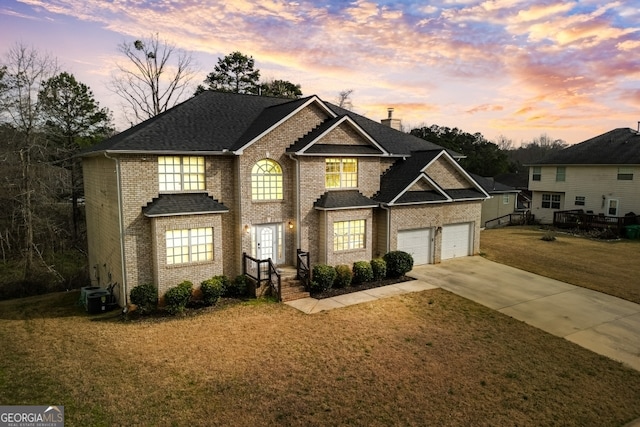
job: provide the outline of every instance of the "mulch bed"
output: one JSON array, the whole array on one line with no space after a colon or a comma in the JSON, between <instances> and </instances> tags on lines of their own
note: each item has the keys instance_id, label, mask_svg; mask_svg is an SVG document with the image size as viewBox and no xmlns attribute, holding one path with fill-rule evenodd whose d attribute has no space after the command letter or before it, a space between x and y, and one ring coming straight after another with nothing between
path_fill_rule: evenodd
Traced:
<instances>
[{"instance_id":1,"label":"mulch bed","mask_svg":"<svg viewBox=\"0 0 640 427\"><path fill-rule=\"evenodd\" d=\"M415 280L413 277L407 276L402 276L399 278L388 279L372 282L368 282L343 288L332 288L322 292L311 292L311 297L318 299L323 299L364 290L377 288L383 286Z\"/></svg>"}]
</instances>

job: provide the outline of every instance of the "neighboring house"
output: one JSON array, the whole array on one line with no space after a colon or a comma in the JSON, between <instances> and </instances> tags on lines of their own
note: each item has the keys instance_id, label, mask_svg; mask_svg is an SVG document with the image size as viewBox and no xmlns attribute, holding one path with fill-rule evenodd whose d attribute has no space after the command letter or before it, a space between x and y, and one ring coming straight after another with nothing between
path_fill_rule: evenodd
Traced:
<instances>
[{"instance_id":1,"label":"neighboring house","mask_svg":"<svg viewBox=\"0 0 640 427\"><path fill-rule=\"evenodd\" d=\"M513 213L518 210L518 195L520 191L512 187L503 184L490 177L484 177L474 174L470 174L475 181L479 183L482 187L491 197L483 201L481 215L481 226L485 227L487 222Z\"/></svg>"},{"instance_id":2,"label":"neighboring house","mask_svg":"<svg viewBox=\"0 0 640 427\"><path fill-rule=\"evenodd\" d=\"M187 279L195 284L220 273L232 277L242 273L243 252L258 259L271 259L276 265L295 265L298 249L309 252L311 264L349 264L359 260L369 260L399 248L413 254L417 265L479 253L480 209L488 195L459 165L453 156L441 147L340 108L314 96L293 100L207 91L82 153L86 206L89 259L94 286L118 283L120 304L126 304L130 288L145 283L158 285L159 294Z\"/></svg>"},{"instance_id":3,"label":"neighboring house","mask_svg":"<svg viewBox=\"0 0 640 427\"><path fill-rule=\"evenodd\" d=\"M630 128L618 128L565 149L550 156L535 164L529 165L529 188L532 192L532 212L541 223L552 223L555 211L572 210L582 210L587 213L613 217L621 217L630 212L640 214L640 186L637 182L640 178L640 133Z\"/></svg>"}]
</instances>

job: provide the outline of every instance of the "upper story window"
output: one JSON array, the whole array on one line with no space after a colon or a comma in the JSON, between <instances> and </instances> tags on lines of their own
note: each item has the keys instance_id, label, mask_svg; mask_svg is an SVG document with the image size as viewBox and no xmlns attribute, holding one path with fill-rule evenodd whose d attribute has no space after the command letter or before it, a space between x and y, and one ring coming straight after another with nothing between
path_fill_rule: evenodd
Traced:
<instances>
[{"instance_id":1,"label":"upper story window","mask_svg":"<svg viewBox=\"0 0 640 427\"><path fill-rule=\"evenodd\" d=\"M622 168L618 168L617 180L633 180L633 168L623 167Z\"/></svg>"},{"instance_id":2,"label":"upper story window","mask_svg":"<svg viewBox=\"0 0 640 427\"><path fill-rule=\"evenodd\" d=\"M204 157L198 156L160 156L158 159L159 183L159 191L163 192L180 191L193 191L205 189L205 164Z\"/></svg>"},{"instance_id":3,"label":"upper story window","mask_svg":"<svg viewBox=\"0 0 640 427\"><path fill-rule=\"evenodd\" d=\"M510 204L510 195L508 194L503 194L503 204L508 205L506 204Z\"/></svg>"},{"instance_id":4,"label":"upper story window","mask_svg":"<svg viewBox=\"0 0 640 427\"><path fill-rule=\"evenodd\" d=\"M259 161L253 166L251 176L252 200L283 200L283 180L282 169L278 163L269 159L264 159Z\"/></svg>"},{"instance_id":5,"label":"upper story window","mask_svg":"<svg viewBox=\"0 0 640 427\"><path fill-rule=\"evenodd\" d=\"M559 182L564 182L566 177L566 167L557 167L556 172L556 181Z\"/></svg>"},{"instance_id":6,"label":"upper story window","mask_svg":"<svg viewBox=\"0 0 640 427\"><path fill-rule=\"evenodd\" d=\"M357 159L353 158L327 158L326 161L325 188L356 188L358 185L358 166Z\"/></svg>"},{"instance_id":7,"label":"upper story window","mask_svg":"<svg viewBox=\"0 0 640 427\"><path fill-rule=\"evenodd\" d=\"M213 258L213 228L197 228L195 229L190 229L172 230L166 231L166 242L167 258L166 260L168 265L204 261L211 261Z\"/></svg>"},{"instance_id":8,"label":"upper story window","mask_svg":"<svg viewBox=\"0 0 640 427\"><path fill-rule=\"evenodd\" d=\"M540 181L541 179L541 167L537 166L535 166L533 167L532 176L532 180L535 181Z\"/></svg>"},{"instance_id":9,"label":"upper story window","mask_svg":"<svg viewBox=\"0 0 640 427\"><path fill-rule=\"evenodd\" d=\"M360 249L365 247L365 220L351 220L349 221L344 221L334 222L334 251L340 251L356 249Z\"/></svg>"}]
</instances>

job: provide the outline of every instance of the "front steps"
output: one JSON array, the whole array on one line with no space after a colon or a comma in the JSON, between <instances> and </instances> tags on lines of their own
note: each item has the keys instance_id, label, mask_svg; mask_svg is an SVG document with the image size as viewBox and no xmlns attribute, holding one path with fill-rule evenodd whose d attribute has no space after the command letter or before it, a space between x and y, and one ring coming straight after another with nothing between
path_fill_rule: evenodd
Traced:
<instances>
[{"instance_id":1,"label":"front steps","mask_svg":"<svg viewBox=\"0 0 640 427\"><path fill-rule=\"evenodd\" d=\"M310 297L310 294L305 289L301 281L296 279L297 273L295 268L286 266L278 268L278 271L281 275L281 296L282 302L286 302Z\"/></svg>"}]
</instances>

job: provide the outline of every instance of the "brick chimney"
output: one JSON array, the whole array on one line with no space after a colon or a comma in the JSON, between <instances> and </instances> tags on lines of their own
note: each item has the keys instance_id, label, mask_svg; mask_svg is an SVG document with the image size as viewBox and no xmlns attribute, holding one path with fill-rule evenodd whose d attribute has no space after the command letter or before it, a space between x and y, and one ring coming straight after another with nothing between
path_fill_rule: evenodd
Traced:
<instances>
[{"instance_id":1,"label":"brick chimney","mask_svg":"<svg viewBox=\"0 0 640 427\"><path fill-rule=\"evenodd\" d=\"M381 124L392 128L401 131L402 127L401 120L396 118L392 117L394 110L393 106L387 109L388 113L388 117L385 119L381 119Z\"/></svg>"}]
</instances>

